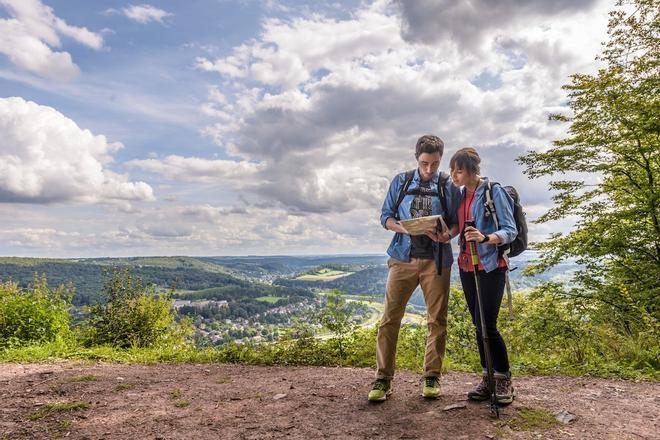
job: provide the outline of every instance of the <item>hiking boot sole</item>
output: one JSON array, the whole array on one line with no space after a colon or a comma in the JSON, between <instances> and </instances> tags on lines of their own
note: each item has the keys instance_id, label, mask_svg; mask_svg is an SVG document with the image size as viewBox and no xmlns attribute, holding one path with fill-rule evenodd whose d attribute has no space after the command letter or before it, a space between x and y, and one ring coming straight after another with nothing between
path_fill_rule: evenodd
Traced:
<instances>
[{"instance_id":1,"label":"hiking boot sole","mask_svg":"<svg viewBox=\"0 0 660 440\"><path fill-rule=\"evenodd\" d=\"M387 400L388 396L389 396L393 393L392 389L391 389L387 391L384 396L378 398L374 398L368 397L368 401L373 402L381 402Z\"/></svg>"},{"instance_id":2,"label":"hiking boot sole","mask_svg":"<svg viewBox=\"0 0 660 440\"><path fill-rule=\"evenodd\" d=\"M496 401L498 405L508 405L512 403L515 397L515 393L514 393L510 396L496 396Z\"/></svg>"},{"instance_id":3,"label":"hiking boot sole","mask_svg":"<svg viewBox=\"0 0 660 440\"><path fill-rule=\"evenodd\" d=\"M483 401L489 399L489 396L485 395L469 393L467 395L468 399L476 401Z\"/></svg>"},{"instance_id":4,"label":"hiking boot sole","mask_svg":"<svg viewBox=\"0 0 660 440\"><path fill-rule=\"evenodd\" d=\"M440 397L440 393L439 391L436 395L435 393L431 394L426 394L423 392L422 391L421 395L423 398L428 399L437 399Z\"/></svg>"}]
</instances>

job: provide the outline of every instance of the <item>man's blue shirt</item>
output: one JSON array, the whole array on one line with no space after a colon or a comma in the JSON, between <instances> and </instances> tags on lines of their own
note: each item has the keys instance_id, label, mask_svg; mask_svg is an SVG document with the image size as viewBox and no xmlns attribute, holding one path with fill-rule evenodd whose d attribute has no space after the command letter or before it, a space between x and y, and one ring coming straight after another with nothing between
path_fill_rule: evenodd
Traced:
<instances>
[{"instance_id":1,"label":"man's blue shirt","mask_svg":"<svg viewBox=\"0 0 660 440\"><path fill-rule=\"evenodd\" d=\"M432 215L443 215L448 227L457 224L457 210L461 195L459 190L447 175L443 173L443 178L447 178L444 186L448 212L444 212L439 197L433 195L432 200ZM395 176L390 185L381 210L380 221L384 228L388 217L396 218L394 208L405 183L405 172ZM387 252L389 256L397 260L406 262L410 262L411 237L407 234L395 233ZM398 218L403 221L411 218L411 204L415 196L408 194L403 199L398 209ZM442 268L449 268L454 262L450 243L441 243L442 255ZM408 190L410 191L420 187L419 169L416 169ZM436 172L431 180L430 186L432 190L436 191L440 174Z\"/></svg>"}]
</instances>

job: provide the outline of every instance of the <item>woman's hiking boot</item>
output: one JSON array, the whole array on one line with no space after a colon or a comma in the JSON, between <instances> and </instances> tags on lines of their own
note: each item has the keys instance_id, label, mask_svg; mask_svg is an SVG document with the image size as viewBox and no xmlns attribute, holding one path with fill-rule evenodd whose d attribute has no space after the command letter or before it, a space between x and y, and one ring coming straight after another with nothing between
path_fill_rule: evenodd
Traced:
<instances>
[{"instance_id":1,"label":"woman's hiking boot","mask_svg":"<svg viewBox=\"0 0 660 440\"><path fill-rule=\"evenodd\" d=\"M368 398L369 401L385 401L392 392L391 381L386 379L378 379L374 381L372 389L369 393Z\"/></svg>"},{"instance_id":2,"label":"woman's hiking boot","mask_svg":"<svg viewBox=\"0 0 660 440\"><path fill-rule=\"evenodd\" d=\"M480 383L472 390L468 392L467 397L472 400L481 401L485 400L489 398L488 382L487 375L483 375Z\"/></svg>"},{"instance_id":3,"label":"woman's hiking boot","mask_svg":"<svg viewBox=\"0 0 660 440\"><path fill-rule=\"evenodd\" d=\"M515 391L513 387L512 382L510 377L506 377L502 378L496 377L496 400L498 404L503 405L507 405L513 402L515 395Z\"/></svg>"},{"instance_id":4,"label":"woman's hiking boot","mask_svg":"<svg viewBox=\"0 0 660 440\"><path fill-rule=\"evenodd\" d=\"M422 396L425 398L429 398L434 399L439 397L440 393L440 389L439 378L434 376L428 376L424 378L424 383L422 391Z\"/></svg>"}]
</instances>

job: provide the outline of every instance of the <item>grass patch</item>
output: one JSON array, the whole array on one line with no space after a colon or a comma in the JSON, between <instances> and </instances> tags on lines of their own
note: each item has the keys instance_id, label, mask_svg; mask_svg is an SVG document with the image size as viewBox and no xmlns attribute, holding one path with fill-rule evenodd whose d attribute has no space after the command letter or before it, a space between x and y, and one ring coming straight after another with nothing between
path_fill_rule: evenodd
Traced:
<instances>
[{"instance_id":1,"label":"grass patch","mask_svg":"<svg viewBox=\"0 0 660 440\"><path fill-rule=\"evenodd\" d=\"M73 382L88 382L97 381L98 377L92 374L87 374L89 375L84 375L72 378L70 381Z\"/></svg>"},{"instance_id":2,"label":"grass patch","mask_svg":"<svg viewBox=\"0 0 660 440\"><path fill-rule=\"evenodd\" d=\"M61 420L58 424L58 430L61 431L66 431L70 429L72 425L72 424L71 420L65 419L66 420Z\"/></svg>"},{"instance_id":3,"label":"grass patch","mask_svg":"<svg viewBox=\"0 0 660 440\"><path fill-rule=\"evenodd\" d=\"M516 416L506 421L500 422L498 426L502 427L506 426L515 431L527 431L546 430L558 425L555 415L544 409L540 408L529 408L521 407Z\"/></svg>"},{"instance_id":4,"label":"grass patch","mask_svg":"<svg viewBox=\"0 0 660 440\"><path fill-rule=\"evenodd\" d=\"M75 402L55 403L46 405L41 408L30 415L29 418L30 420L35 421L40 419L50 414L54 413L67 412L80 411L89 409L90 405L88 403L79 401L73 401Z\"/></svg>"},{"instance_id":5,"label":"grass patch","mask_svg":"<svg viewBox=\"0 0 660 440\"><path fill-rule=\"evenodd\" d=\"M281 299L285 299L285 297L273 296L263 296L255 298L256 301L264 302L268 303L273 304L280 300Z\"/></svg>"},{"instance_id":6,"label":"grass patch","mask_svg":"<svg viewBox=\"0 0 660 440\"><path fill-rule=\"evenodd\" d=\"M344 276L350 275L354 272L346 272L324 268L323 268L311 273L301 275L295 278L296 280L309 281L331 281Z\"/></svg>"},{"instance_id":7,"label":"grass patch","mask_svg":"<svg viewBox=\"0 0 660 440\"><path fill-rule=\"evenodd\" d=\"M173 403L175 407L180 408L184 408L189 406L191 402L190 400L185 399L181 398L183 397L183 392L179 389L178 388L173 390L170 393L170 398L174 401Z\"/></svg>"},{"instance_id":8,"label":"grass patch","mask_svg":"<svg viewBox=\"0 0 660 440\"><path fill-rule=\"evenodd\" d=\"M190 401L190 400L183 399L179 399L174 401L174 406L178 408L184 408L189 406L191 402Z\"/></svg>"},{"instance_id":9,"label":"grass patch","mask_svg":"<svg viewBox=\"0 0 660 440\"><path fill-rule=\"evenodd\" d=\"M135 384L131 383L121 383L115 386L115 391L121 391L133 389L135 388Z\"/></svg>"}]
</instances>

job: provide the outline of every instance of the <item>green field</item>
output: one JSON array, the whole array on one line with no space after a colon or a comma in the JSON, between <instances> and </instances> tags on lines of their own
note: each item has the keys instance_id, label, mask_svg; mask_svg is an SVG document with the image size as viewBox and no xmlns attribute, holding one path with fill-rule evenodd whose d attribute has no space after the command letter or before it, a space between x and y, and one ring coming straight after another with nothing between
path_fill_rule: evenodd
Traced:
<instances>
[{"instance_id":1,"label":"green field","mask_svg":"<svg viewBox=\"0 0 660 440\"><path fill-rule=\"evenodd\" d=\"M285 297L273 296L263 296L255 298L256 301L258 301L270 303L275 303L280 300L282 299L286 299Z\"/></svg>"},{"instance_id":2,"label":"green field","mask_svg":"<svg viewBox=\"0 0 660 440\"><path fill-rule=\"evenodd\" d=\"M354 272L347 272L325 268L321 268L312 273L305 274L297 277L296 280L311 281L331 281L351 274Z\"/></svg>"}]
</instances>

